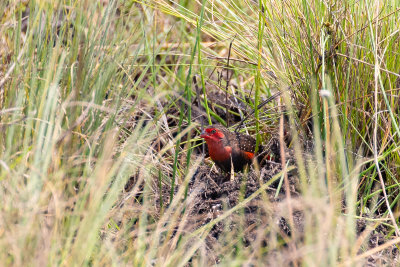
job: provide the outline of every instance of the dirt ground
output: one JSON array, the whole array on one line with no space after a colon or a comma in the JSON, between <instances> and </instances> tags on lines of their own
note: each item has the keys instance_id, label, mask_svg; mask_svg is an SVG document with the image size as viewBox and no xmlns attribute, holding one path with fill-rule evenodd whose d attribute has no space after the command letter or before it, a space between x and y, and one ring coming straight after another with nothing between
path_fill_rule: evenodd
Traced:
<instances>
[{"instance_id":1,"label":"dirt ground","mask_svg":"<svg viewBox=\"0 0 400 267\"><path fill-rule=\"evenodd\" d=\"M252 167L247 174L236 173L233 179L219 170L206 164L202 165L195 174L189 184L189 194L195 194L188 225L195 225L197 229L222 215L226 211L238 205L240 201L249 197L256 192L259 188L282 170L281 164L273 161L268 161L261 168L259 174ZM266 189L266 190L255 197L242 208L237 210L227 218L213 226L206 239L206 243L211 253L215 250L215 246L220 246L223 242L228 229L233 234L238 234L242 228L244 235L240 237L245 247L250 246L256 248L265 247L268 241L260 233L260 229L271 229L285 241L292 235L291 230L289 215L286 209L286 196L284 182L279 190L279 178ZM373 248L383 244L388 233L389 229L381 225L371 231L372 224L365 219L357 219L357 233L358 237L370 231L368 239L368 247ZM393 246L368 257L368 266L378 266L392 264L398 260L399 250ZM301 208L294 206L293 211L293 221L297 237L303 239L305 219ZM300 197L299 182L295 170L289 172L290 195L294 199ZM274 256L271 252L271 262L275 261ZM267 209L265 203L269 203ZM284 249L288 249L285 244Z\"/></svg>"}]
</instances>

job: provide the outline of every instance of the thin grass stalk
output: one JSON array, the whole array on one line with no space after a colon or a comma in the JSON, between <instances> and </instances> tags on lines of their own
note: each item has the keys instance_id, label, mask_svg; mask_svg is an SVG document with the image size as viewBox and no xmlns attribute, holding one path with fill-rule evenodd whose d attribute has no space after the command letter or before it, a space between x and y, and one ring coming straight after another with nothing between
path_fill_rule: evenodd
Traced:
<instances>
[{"instance_id":1,"label":"thin grass stalk","mask_svg":"<svg viewBox=\"0 0 400 267\"><path fill-rule=\"evenodd\" d=\"M156 24L157 18L157 12L153 12L153 34L152 57L153 55L152 66L153 87L155 90L156 86L156 77L155 56L156 58L155 51L156 44L157 22ZM162 192L162 177L163 177L162 173L161 168L159 168L158 173L158 187L160 193L159 195L160 207L161 213L163 210L163 205L164 207ZM160 138L158 141L158 151L160 151L161 150L160 145ZM163 112L162 109L161 112Z\"/></svg>"},{"instance_id":2,"label":"thin grass stalk","mask_svg":"<svg viewBox=\"0 0 400 267\"><path fill-rule=\"evenodd\" d=\"M207 96L205 83L203 66L202 59L201 50L199 45L198 54L198 58L200 77L202 87L202 91L204 102L204 106L205 112L206 110L208 124L211 125L212 123L210 112L210 109L208 104L208 100ZM197 94L198 98L200 98L200 92L201 91L196 90L196 94ZM198 86L196 80L195 76L194 79L195 86ZM198 94L197 91L199 92Z\"/></svg>"},{"instance_id":3,"label":"thin grass stalk","mask_svg":"<svg viewBox=\"0 0 400 267\"><path fill-rule=\"evenodd\" d=\"M311 80L311 88L310 92L311 98L311 102L313 126L313 131L315 143L314 149L314 153L316 157L317 163L316 167L318 171L316 178L320 183L324 182L326 179L326 168L323 162L322 144L321 139L321 134L320 115L318 91L316 83L316 77L314 76ZM324 187L320 187L321 189Z\"/></svg>"},{"instance_id":4,"label":"thin grass stalk","mask_svg":"<svg viewBox=\"0 0 400 267\"><path fill-rule=\"evenodd\" d=\"M192 53L190 62L189 69L186 79L186 83L185 88L187 104L187 114L188 128L190 128L192 123L192 112L191 108L192 100L191 101L192 93L191 84L192 78L191 80L192 74L192 66L196 52L196 49L201 50L201 30L203 22L204 8L205 4L205 0L203 0L201 9L200 14L200 19L197 23L197 33L194 47ZM191 140L192 136L192 131L189 131L187 138L188 142L187 143L187 148L186 169L187 173L190 167L190 163L193 147L192 149ZM186 186L185 193L185 200L187 197L188 188Z\"/></svg>"},{"instance_id":5,"label":"thin grass stalk","mask_svg":"<svg viewBox=\"0 0 400 267\"><path fill-rule=\"evenodd\" d=\"M260 126L259 115L259 108L258 108L260 100L261 84L261 74L263 50L264 23L263 14L264 9L263 4L264 6L264 1L259 1L259 5L258 28L258 40L257 47L258 51L257 60L257 65L255 83L255 91L254 104L255 112L254 112L256 128L256 144L255 153L257 153L261 142Z\"/></svg>"}]
</instances>

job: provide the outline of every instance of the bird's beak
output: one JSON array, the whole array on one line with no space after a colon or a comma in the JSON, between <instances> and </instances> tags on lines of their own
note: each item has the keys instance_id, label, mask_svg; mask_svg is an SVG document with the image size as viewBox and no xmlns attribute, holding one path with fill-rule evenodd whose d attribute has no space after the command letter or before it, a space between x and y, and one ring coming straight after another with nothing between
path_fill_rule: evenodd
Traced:
<instances>
[{"instance_id":1,"label":"bird's beak","mask_svg":"<svg viewBox=\"0 0 400 267\"><path fill-rule=\"evenodd\" d=\"M201 133L200 137L202 138L206 138L208 136L206 132L203 130Z\"/></svg>"}]
</instances>

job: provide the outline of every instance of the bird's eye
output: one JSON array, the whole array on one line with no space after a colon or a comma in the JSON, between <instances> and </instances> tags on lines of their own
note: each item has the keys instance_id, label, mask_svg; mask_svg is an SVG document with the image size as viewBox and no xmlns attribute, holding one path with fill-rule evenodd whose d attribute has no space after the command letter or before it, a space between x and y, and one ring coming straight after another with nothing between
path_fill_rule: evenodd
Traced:
<instances>
[{"instance_id":1,"label":"bird's eye","mask_svg":"<svg viewBox=\"0 0 400 267\"><path fill-rule=\"evenodd\" d=\"M212 134L216 133L216 130L214 128L211 132Z\"/></svg>"}]
</instances>

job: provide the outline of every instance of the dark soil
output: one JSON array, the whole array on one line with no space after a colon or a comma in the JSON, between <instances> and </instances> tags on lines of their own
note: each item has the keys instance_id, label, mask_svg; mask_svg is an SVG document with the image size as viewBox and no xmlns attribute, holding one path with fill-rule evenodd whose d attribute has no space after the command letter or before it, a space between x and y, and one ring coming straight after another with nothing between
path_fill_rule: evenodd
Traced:
<instances>
[{"instance_id":1,"label":"dark soil","mask_svg":"<svg viewBox=\"0 0 400 267\"><path fill-rule=\"evenodd\" d=\"M225 211L236 206L240 201L249 197L258 190L261 186L269 181L276 174L282 170L281 164L274 162L270 162L261 169L259 177L253 169L248 174L236 173L233 179L227 174L221 174L218 171L212 170L207 166L200 167L198 171L193 178L193 182L190 185L190 191L196 188L199 193L193 206L191 215L196 225L203 225L216 218ZM285 190L283 185L276 198L275 196L279 182L279 179L265 190L264 200L261 193L253 199L245 206L241 212L245 214L246 221L244 227L248 229L244 238L244 243L250 243L255 240L257 228L259 218L265 218L268 214L270 223L274 216L268 211L264 210L260 202L267 201L272 202L278 202L285 198ZM220 234L226 229L226 225L222 222L215 225L209 234L209 242L219 238ZM296 197L298 194L297 186L298 182L295 173L291 172L289 176L291 196ZM290 235L290 228L284 217L279 218L274 218L279 224L280 229L285 235ZM303 229L301 218L296 223L296 228ZM231 227L236 223L232 222Z\"/></svg>"},{"instance_id":2,"label":"dark soil","mask_svg":"<svg viewBox=\"0 0 400 267\"><path fill-rule=\"evenodd\" d=\"M210 168L207 164L203 164L194 175L189 185L188 194L194 194L194 201L191 206L188 225L191 231L196 230L222 215L259 190L261 186L270 181L272 177L282 171L282 165L277 162L269 161L260 169L259 176L252 166L248 174L235 173L233 180L229 174L225 174L214 167ZM280 177L268 187L264 192L257 195L242 208L234 212L223 220L215 224L209 232L205 242L211 253L219 251L215 248L225 243L225 239L229 232L238 237L244 246L253 248L266 247L268 240L260 235L260 229L273 229L282 240L288 240L292 233L287 210L285 187L284 183L277 194ZM375 228L373 223L369 223L364 219L358 219L357 224L357 238L368 232L368 248L373 248L387 242L388 228L382 225ZM378 266L391 264L399 256L399 251L394 245L367 258L369 266ZM292 216L297 237L303 239L305 221L302 208L294 207ZM298 177L295 170L288 172L291 198L295 199L300 197ZM281 249L289 249L285 243ZM218 259L223 255L215 255L213 257ZM164 195L164 199L168 199L168 195ZM268 201L270 205L263 205ZM273 207L267 210L266 206ZM289 256L287 264L290 265Z\"/></svg>"}]
</instances>

